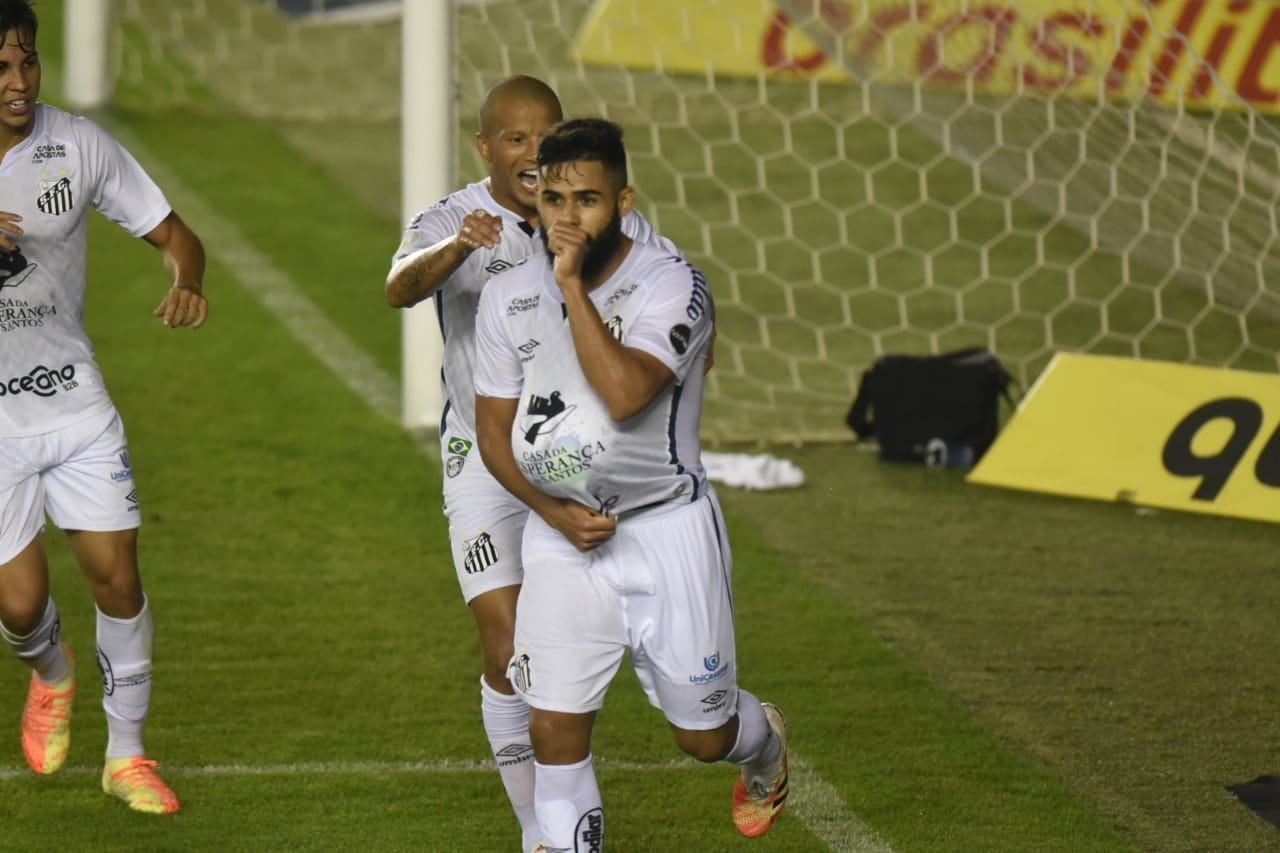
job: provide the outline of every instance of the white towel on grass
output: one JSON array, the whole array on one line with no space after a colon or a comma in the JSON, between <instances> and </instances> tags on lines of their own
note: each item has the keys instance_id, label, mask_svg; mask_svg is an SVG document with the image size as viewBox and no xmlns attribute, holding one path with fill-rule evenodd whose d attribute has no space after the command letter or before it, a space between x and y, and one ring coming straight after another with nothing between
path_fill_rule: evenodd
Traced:
<instances>
[{"instance_id":1,"label":"white towel on grass","mask_svg":"<svg viewBox=\"0 0 1280 853\"><path fill-rule=\"evenodd\" d=\"M709 479L729 486L759 490L796 487L804 484L804 471L792 462L766 454L732 454L704 452L701 457Z\"/></svg>"}]
</instances>

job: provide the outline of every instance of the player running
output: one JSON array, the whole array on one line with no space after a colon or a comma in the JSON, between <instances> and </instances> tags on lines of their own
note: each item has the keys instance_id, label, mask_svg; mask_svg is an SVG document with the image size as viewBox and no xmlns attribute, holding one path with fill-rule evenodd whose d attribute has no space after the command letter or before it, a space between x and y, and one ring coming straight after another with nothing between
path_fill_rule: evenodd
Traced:
<instances>
[{"instance_id":1,"label":"player running","mask_svg":"<svg viewBox=\"0 0 1280 853\"><path fill-rule=\"evenodd\" d=\"M479 112L476 148L488 164L488 178L457 191L416 216L407 227L386 283L386 298L393 307L407 307L433 297L445 342L442 375L445 404L440 431L444 499L453 559L462 593L472 612L483 645L484 669L480 682L482 719L503 783L521 825L523 849L529 852L540 837L534 807L533 751L529 735L529 708L509 684L505 671L512 656L516 603L523 577L520 546L529 509L493 479L476 451L473 378L476 307L489 278L545 251L538 230L536 155L540 135L563 118L559 99L548 85L529 76L514 76L489 89ZM678 250L660 237L637 211L623 220L622 229L638 242L661 242L670 253ZM523 355L535 354L540 340L521 341Z\"/></svg>"},{"instance_id":2,"label":"player running","mask_svg":"<svg viewBox=\"0 0 1280 853\"><path fill-rule=\"evenodd\" d=\"M22 721L22 746L27 763L40 775L58 771L67 757L76 673L72 650L60 640L59 611L49 593L48 565L42 543L45 512L66 533L96 600L98 659L102 674L109 735L101 787L139 812L178 812L179 800L145 756L142 734L151 692L153 620L137 562L138 498L122 421L107 392L82 323L86 288L87 213L90 206L158 248L174 283L155 313L168 327L201 327L208 311L201 284L204 268L203 247L138 163L96 123L38 102L42 74L36 42L38 22L28 0L0 0L0 289L0 636L33 671Z\"/></svg>"},{"instance_id":3,"label":"player running","mask_svg":"<svg viewBox=\"0 0 1280 853\"><path fill-rule=\"evenodd\" d=\"M535 806L546 850L603 850L605 821L590 750L592 727L611 681L628 649L650 702L663 711L682 750L703 762L727 761L743 766L732 800L733 823L746 836L767 832L784 808L787 795L786 724L781 712L738 686L729 550L718 502L700 461L699 431L705 366L711 349L714 309L705 277L684 259L626 237L621 223L634 204L620 128L599 118L565 121L544 136L539 153L539 206L549 258L532 260L492 281L482 295L477 317L476 416L481 454L496 478L531 509L523 542L525 579L518 604L511 681L532 708L531 733L536 756Z\"/></svg>"}]
</instances>

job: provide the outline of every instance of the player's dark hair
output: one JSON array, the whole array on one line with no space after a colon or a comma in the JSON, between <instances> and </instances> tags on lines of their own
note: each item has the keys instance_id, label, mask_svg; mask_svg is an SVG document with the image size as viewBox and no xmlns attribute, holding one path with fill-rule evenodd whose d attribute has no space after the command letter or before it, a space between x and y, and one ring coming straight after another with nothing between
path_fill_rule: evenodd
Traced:
<instances>
[{"instance_id":1,"label":"player's dark hair","mask_svg":"<svg viewBox=\"0 0 1280 853\"><path fill-rule=\"evenodd\" d=\"M623 131L617 124L601 118L578 118L563 121L546 131L540 141L537 166L541 169L578 161L598 161L621 178L620 187L628 184L626 152L623 142Z\"/></svg>"},{"instance_id":2,"label":"player's dark hair","mask_svg":"<svg viewBox=\"0 0 1280 853\"><path fill-rule=\"evenodd\" d=\"M6 36L10 31L15 31L19 37L21 47L25 50L34 50L35 38L38 27L38 19L30 0L0 0L0 37ZM23 40L24 36L29 33L30 38L29 42Z\"/></svg>"}]
</instances>

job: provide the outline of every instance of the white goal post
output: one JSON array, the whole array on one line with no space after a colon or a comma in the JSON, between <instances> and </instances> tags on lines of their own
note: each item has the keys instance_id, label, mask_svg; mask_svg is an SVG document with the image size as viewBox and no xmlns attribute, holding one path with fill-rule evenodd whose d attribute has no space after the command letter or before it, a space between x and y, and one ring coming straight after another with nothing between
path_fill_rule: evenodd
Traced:
<instances>
[{"instance_id":1,"label":"white goal post","mask_svg":"<svg viewBox=\"0 0 1280 853\"><path fill-rule=\"evenodd\" d=\"M452 12L450 0L406 0L403 6L401 108L402 138L401 217L404 222L453 190L455 123L444 120L456 111L453 66ZM418 430L440 424L443 404L440 376L443 353L441 330L432 301L402 311L402 420L405 427Z\"/></svg>"},{"instance_id":2,"label":"white goal post","mask_svg":"<svg viewBox=\"0 0 1280 853\"><path fill-rule=\"evenodd\" d=\"M65 0L64 9L65 28L64 33L65 78L64 93L70 107L77 110L96 109L106 104L111 95L113 76L110 72L110 35L113 22L113 0Z\"/></svg>"}]
</instances>

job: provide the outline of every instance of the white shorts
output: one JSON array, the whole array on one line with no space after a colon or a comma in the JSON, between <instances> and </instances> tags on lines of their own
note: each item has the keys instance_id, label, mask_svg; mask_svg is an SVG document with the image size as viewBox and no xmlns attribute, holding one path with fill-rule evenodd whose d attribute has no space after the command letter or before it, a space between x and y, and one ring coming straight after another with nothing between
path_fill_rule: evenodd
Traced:
<instances>
[{"instance_id":1,"label":"white shorts","mask_svg":"<svg viewBox=\"0 0 1280 853\"><path fill-rule=\"evenodd\" d=\"M0 438L0 565L11 561L43 530L46 511L56 525L65 530L112 531L138 528L141 518L124 429L117 410L113 409L49 433L23 437Z\"/></svg>"},{"instance_id":2,"label":"white shorts","mask_svg":"<svg viewBox=\"0 0 1280 853\"><path fill-rule=\"evenodd\" d=\"M531 514L524 537L525 582L517 606L514 655L508 677L529 705L544 710L583 714L600 708L625 651L630 650L637 675L649 698L674 726L695 731L719 728L737 712L737 676L731 580L732 560L715 491L700 500L620 520L615 536L598 548L583 554L537 516Z\"/></svg>"},{"instance_id":3,"label":"white shorts","mask_svg":"<svg viewBox=\"0 0 1280 853\"><path fill-rule=\"evenodd\" d=\"M478 448L470 440L446 433L442 440L444 512L449 522L449 535L455 568L464 599L468 602L483 593L499 588L523 583L521 544L529 509L503 487L485 468Z\"/></svg>"}]
</instances>

